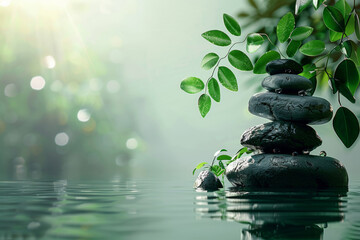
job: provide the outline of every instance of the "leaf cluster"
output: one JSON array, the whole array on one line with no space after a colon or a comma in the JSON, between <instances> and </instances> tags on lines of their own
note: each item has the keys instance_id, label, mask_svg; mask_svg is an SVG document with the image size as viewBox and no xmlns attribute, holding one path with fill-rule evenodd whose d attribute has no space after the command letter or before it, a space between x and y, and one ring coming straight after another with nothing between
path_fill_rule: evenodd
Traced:
<instances>
[{"instance_id":1,"label":"leaf cluster","mask_svg":"<svg viewBox=\"0 0 360 240\"><path fill-rule=\"evenodd\" d=\"M280 47L286 50L286 57L291 58L307 59L307 63L303 64L304 71L300 75L304 76L312 81L314 87L306 94L311 95L315 92L318 82L328 81L332 93L338 97L339 107L333 119L333 128L340 139L346 147L352 146L359 134L359 123L357 118L351 110L341 105L341 95L352 103L356 102L355 95L359 86L360 78L358 71L360 64L360 22L355 3L352 8L345 0L332 1L332 5L322 0L296 0L294 7L296 13L289 12L280 18L276 26L276 40L272 41L267 33L256 32L248 34L242 41L234 42L227 33L219 30L212 30L201 34L207 41L217 46L229 47L228 53L224 57L220 57L215 53L206 54L201 63L202 68L206 70L214 69L206 82L194 77L187 78L182 81L181 87L185 92L193 94L204 91L199 98L198 105L201 116L205 117L210 110L212 100L220 103L220 86L237 93L238 89L237 79L232 69L219 63L226 58L230 65L237 70L246 71L251 71L255 74L265 74L265 67L268 62L285 56L280 50ZM317 25L321 26L296 26L302 13L308 11L312 5L313 11L320 11L321 21ZM229 15L223 14L224 24L229 33L235 37L241 36L241 28L237 21ZM246 51L251 54L257 51L263 44L267 39L272 49L267 48L264 54L250 58L246 53L233 48L238 44L246 42ZM261 13L259 5L256 1L249 1L254 9ZM320 35L320 31L329 35ZM257 59L255 62L250 59ZM217 73L217 77L213 76Z\"/></svg>"}]
</instances>

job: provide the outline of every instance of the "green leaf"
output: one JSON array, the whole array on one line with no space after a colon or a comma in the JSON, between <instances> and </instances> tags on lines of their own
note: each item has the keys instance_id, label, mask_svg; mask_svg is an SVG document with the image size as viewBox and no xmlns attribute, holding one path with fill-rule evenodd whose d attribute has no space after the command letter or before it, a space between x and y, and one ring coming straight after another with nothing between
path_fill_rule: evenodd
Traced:
<instances>
[{"instance_id":1,"label":"green leaf","mask_svg":"<svg viewBox=\"0 0 360 240\"><path fill-rule=\"evenodd\" d=\"M292 13L290 12L289 12L281 18L277 26L276 33L277 31L277 36L280 42L282 43L286 41L289 37L291 33L295 26L295 19Z\"/></svg>"},{"instance_id":2,"label":"green leaf","mask_svg":"<svg viewBox=\"0 0 360 240\"><path fill-rule=\"evenodd\" d=\"M234 50L229 53L228 58L229 61L232 66L240 70L247 71L251 71L253 68L252 62L251 61L247 55L241 51L237 50Z\"/></svg>"},{"instance_id":3,"label":"green leaf","mask_svg":"<svg viewBox=\"0 0 360 240\"><path fill-rule=\"evenodd\" d=\"M252 53L256 51L260 48L264 41L264 39L261 35L257 33L252 33L254 34L250 34L247 38L247 43L246 48L247 52Z\"/></svg>"},{"instance_id":4,"label":"green leaf","mask_svg":"<svg viewBox=\"0 0 360 240\"><path fill-rule=\"evenodd\" d=\"M200 113L203 118L206 116L209 111L211 107L211 98L206 94L202 94L199 99L198 101L198 105Z\"/></svg>"},{"instance_id":5,"label":"green leaf","mask_svg":"<svg viewBox=\"0 0 360 240\"><path fill-rule=\"evenodd\" d=\"M225 169L225 167L221 160L219 162L219 166L223 169Z\"/></svg>"},{"instance_id":6,"label":"green leaf","mask_svg":"<svg viewBox=\"0 0 360 240\"><path fill-rule=\"evenodd\" d=\"M218 70L218 78L221 84L226 88L232 91L238 91L238 86L236 78L234 74L231 70L224 66L220 66Z\"/></svg>"},{"instance_id":7,"label":"green leaf","mask_svg":"<svg viewBox=\"0 0 360 240\"><path fill-rule=\"evenodd\" d=\"M333 127L336 133L340 139L347 148L351 147L358 137L359 133L359 123L357 118L350 110L345 107L340 107L337 111L335 116L333 120Z\"/></svg>"},{"instance_id":8,"label":"green leaf","mask_svg":"<svg viewBox=\"0 0 360 240\"><path fill-rule=\"evenodd\" d=\"M301 41L305 39L310 36L313 31L313 29L312 27L304 26L303 27L299 27L294 29L291 35L291 39L297 41Z\"/></svg>"},{"instance_id":9,"label":"green leaf","mask_svg":"<svg viewBox=\"0 0 360 240\"><path fill-rule=\"evenodd\" d=\"M219 59L219 56L215 53L209 53L207 54L206 54L202 60L201 65L202 68L206 70L209 70L215 66Z\"/></svg>"},{"instance_id":10,"label":"green leaf","mask_svg":"<svg viewBox=\"0 0 360 240\"><path fill-rule=\"evenodd\" d=\"M240 26L236 20L231 16L227 14L223 14L223 19L225 26L229 32L235 36L240 36L241 34L241 30Z\"/></svg>"},{"instance_id":11,"label":"green leaf","mask_svg":"<svg viewBox=\"0 0 360 240\"><path fill-rule=\"evenodd\" d=\"M331 89L333 94L335 94L338 90L336 85L338 84L336 83L334 78L330 78L328 81L328 83Z\"/></svg>"},{"instance_id":12,"label":"green leaf","mask_svg":"<svg viewBox=\"0 0 360 240\"><path fill-rule=\"evenodd\" d=\"M181 89L188 93L193 94L197 93L203 90L204 88L204 84L202 80L198 78L194 77L190 77L185 79L181 82L180 87Z\"/></svg>"},{"instance_id":13,"label":"green leaf","mask_svg":"<svg viewBox=\"0 0 360 240\"><path fill-rule=\"evenodd\" d=\"M217 30L210 30L212 31L208 31L202 34L203 39L204 38L215 45L220 46L227 46L231 44L231 40L227 34L221 31Z\"/></svg>"},{"instance_id":14,"label":"green leaf","mask_svg":"<svg viewBox=\"0 0 360 240\"><path fill-rule=\"evenodd\" d=\"M315 9L316 11L324 1L325 0L313 0L313 5Z\"/></svg>"},{"instance_id":15,"label":"green leaf","mask_svg":"<svg viewBox=\"0 0 360 240\"><path fill-rule=\"evenodd\" d=\"M220 88L218 83L216 79L215 78L211 78L208 83L208 88L209 94L216 102L220 102Z\"/></svg>"},{"instance_id":16,"label":"green leaf","mask_svg":"<svg viewBox=\"0 0 360 240\"><path fill-rule=\"evenodd\" d=\"M193 173L194 176L195 171L202 168L204 165L209 164L207 162L203 162L199 164L194 168Z\"/></svg>"},{"instance_id":17,"label":"green leaf","mask_svg":"<svg viewBox=\"0 0 360 240\"><path fill-rule=\"evenodd\" d=\"M360 82L359 75L357 68L355 64L352 60L348 59L345 59L338 65L335 71L334 77L342 83L346 84L348 86L351 93L354 94Z\"/></svg>"},{"instance_id":18,"label":"green leaf","mask_svg":"<svg viewBox=\"0 0 360 240\"><path fill-rule=\"evenodd\" d=\"M345 54L349 59L352 53L352 48L351 41L349 40L345 41L341 44L341 50L343 53L344 54Z\"/></svg>"},{"instance_id":19,"label":"green leaf","mask_svg":"<svg viewBox=\"0 0 360 240\"><path fill-rule=\"evenodd\" d=\"M225 170L221 168L221 167L217 165L213 165L210 170L217 176L220 176Z\"/></svg>"},{"instance_id":20,"label":"green leaf","mask_svg":"<svg viewBox=\"0 0 360 240\"><path fill-rule=\"evenodd\" d=\"M336 32L343 32L345 29L345 23L344 18L341 12L336 8L332 6L329 6L325 8L323 12L323 19L326 26L327 27L332 30Z\"/></svg>"},{"instance_id":21,"label":"green leaf","mask_svg":"<svg viewBox=\"0 0 360 240\"><path fill-rule=\"evenodd\" d=\"M301 44L301 41L297 41L291 40L291 41L288 46L286 52L289 57L293 57L295 55L299 48Z\"/></svg>"},{"instance_id":22,"label":"green leaf","mask_svg":"<svg viewBox=\"0 0 360 240\"><path fill-rule=\"evenodd\" d=\"M219 150L214 153L214 157L216 157L222 152L224 152L228 150L226 149L222 149L220 150Z\"/></svg>"},{"instance_id":23,"label":"green leaf","mask_svg":"<svg viewBox=\"0 0 360 240\"><path fill-rule=\"evenodd\" d=\"M325 44L323 41L319 40L313 40L306 43L301 47L299 51L303 54L309 56L316 56L321 54L325 49Z\"/></svg>"},{"instance_id":24,"label":"green leaf","mask_svg":"<svg viewBox=\"0 0 360 240\"><path fill-rule=\"evenodd\" d=\"M260 57L255 64L253 72L256 74L262 74L266 73L265 67L266 69L266 64L274 60L279 59L280 59L280 54L277 52L272 50L267 52Z\"/></svg>"},{"instance_id":25,"label":"green leaf","mask_svg":"<svg viewBox=\"0 0 360 240\"><path fill-rule=\"evenodd\" d=\"M314 93L316 89L317 85L316 71L315 73L314 71L313 76L312 75L309 79L312 83L312 88L309 92L310 95L312 96Z\"/></svg>"},{"instance_id":26,"label":"green leaf","mask_svg":"<svg viewBox=\"0 0 360 240\"><path fill-rule=\"evenodd\" d=\"M217 157L217 160L231 160L231 156L227 155L221 155Z\"/></svg>"},{"instance_id":27,"label":"green leaf","mask_svg":"<svg viewBox=\"0 0 360 240\"><path fill-rule=\"evenodd\" d=\"M354 61L355 65L358 66L360 65L360 48L358 48L357 44L353 41L352 40L348 40L351 44L352 49L350 59Z\"/></svg>"},{"instance_id":28,"label":"green leaf","mask_svg":"<svg viewBox=\"0 0 360 240\"><path fill-rule=\"evenodd\" d=\"M347 98L350 102L355 103L356 101L349 89L346 85L346 84L341 83L337 85L337 88L342 95Z\"/></svg>"},{"instance_id":29,"label":"green leaf","mask_svg":"<svg viewBox=\"0 0 360 240\"><path fill-rule=\"evenodd\" d=\"M334 5L334 7L338 9L342 14L344 18L345 22L347 20L348 16L351 11L352 10L350 6L346 1L347 0L338 0Z\"/></svg>"},{"instance_id":30,"label":"green leaf","mask_svg":"<svg viewBox=\"0 0 360 240\"><path fill-rule=\"evenodd\" d=\"M296 0L295 9L295 15L298 15L299 14L311 4L312 0Z\"/></svg>"},{"instance_id":31,"label":"green leaf","mask_svg":"<svg viewBox=\"0 0 360 240\"><path fill-rule=\"evenodd\" d=\"M360 41L360 24L359 17L356 13L355 16L355 31L357 39Z\"/></svg>"}]
</instances>

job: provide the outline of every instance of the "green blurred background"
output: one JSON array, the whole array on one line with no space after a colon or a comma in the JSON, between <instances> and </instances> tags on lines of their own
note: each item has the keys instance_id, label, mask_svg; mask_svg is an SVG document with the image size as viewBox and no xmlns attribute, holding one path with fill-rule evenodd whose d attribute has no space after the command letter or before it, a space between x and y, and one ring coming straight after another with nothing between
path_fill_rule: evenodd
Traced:
<instances>
[{"instance_id":1,"label":"green blurred background","mask_svg":"<svg viewBox=\"0 0 360 240\"><path fill-rule=\"evenodd\" d=\"M206 118L202 119L197 109L197 96L191 96L181 91L179 87L181 80L189 76L196 76L206 80L210 73L200 69L200 61L206 53L214 51L223 56L228 49L213 46L201 38L200 34L211 29L225 30L222 21L222 14L227 13L234 16L241 15L240 24L248 25L247 13L263 19L243 30L242 40L247 33L261 29L272 32L271 24L277 24L278 18L291 9L294 1L276 1L282 8L275 8L270 16L260 14L260 10L254 7L254 1L216 0L181 1L147 0L0 0L0 144L0 178L26 179L31 178L110 178L116 175L127 177L181 179L192 178L191 171L201 161L210 161L214 152L221 148L227 148L232 154L238 150L240 135L248 128L267 120L250 115L247 110L247 102L251 95L258 91L263 76L255 76L250 73L236 72L239 85L239 92L222 91L222 99L220 104L213 103L212 109ZM317 154L322 150L342 161L348 169L351 180L359 179L360 161L359 157L360 151L358 141L349 150L343 146L329 124L314 127L323 140L323 145L312 153ZM339 105L331 98L328 86L322 86L314 93L330 100L336 109ZM275 1L260 1L265 3L258 8L273 5ZM359 107L350 106L354 111L360 113Z\"/></svg>"}]
</instances>

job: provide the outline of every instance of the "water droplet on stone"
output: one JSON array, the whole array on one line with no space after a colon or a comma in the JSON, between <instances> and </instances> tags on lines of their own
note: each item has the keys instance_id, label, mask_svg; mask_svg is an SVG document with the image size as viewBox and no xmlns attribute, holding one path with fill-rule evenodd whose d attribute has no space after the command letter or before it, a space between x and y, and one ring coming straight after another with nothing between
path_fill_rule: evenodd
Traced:
<instances>
[{"instance_id":1,"label":"water droplet on stone","mask_svg":"<svg viewBox=\"0 0 360 240\"><path fill-rule=\"evenodd\" d=\"M288 77L284 78L288 81L291 79Z\"/></svg>"},{"instance_id":2,"label":"water droplet on stone","mask_svg":"<svg viewBox=\"0 0 360 240\"><path fill-rule=\"evenodd\" d=\"M325 151L321 151L319 155L325 157L327 156L327 153Z\"/></svg>"},{"instance_id":3,"label":"water droplet on stone","mask_svg":"<svg viewBox=\"0 0 360 240\"><path fill-rule=\"evenodd\" d=\"M292 151L292 156L297 156L298 154L298 152L294 151L293 153Z\"/></svg>"},{"instance_id":4,"label":"water droplet on stone","mask_svg":"<svg viewBox=\"0 0 360 240\"><path fill-rule=\"evenodd\" d=\"M275 89L275 92L279 94L281 94L282 90L281 88L277 88L279 89Z\"/></svg>"},{"instance_id":5,"label":"water droplet on stone","mask_svg":"<svg viewBox=\"0 0 360 240\"><path fill-rule=\"evenodd\" d=\"M303 90L299 90L301 91L298 91L298 95L301 96L305 96L306 94L307 93Z\"/></svg>"},{"instance_id":6,"label":"water droplet on stone","mask_svg":"<svg viewBox=\"0 0 360 240\"><path fill-rule=\"evenodd\" d=\"M287 73L291 74L292 70L291 72L291 69L285 69L285 73Z\"/></svg>"},{"instance_id":7,"label":"water droplet on stone","mask_svg":"<svg viewBox=\"0 0 360 240\"><path fill-rule=\"evenodd\" d=\"M309 155L310 151L303 151L304 156L305 155Z\"/></svg>"}]
</instances>

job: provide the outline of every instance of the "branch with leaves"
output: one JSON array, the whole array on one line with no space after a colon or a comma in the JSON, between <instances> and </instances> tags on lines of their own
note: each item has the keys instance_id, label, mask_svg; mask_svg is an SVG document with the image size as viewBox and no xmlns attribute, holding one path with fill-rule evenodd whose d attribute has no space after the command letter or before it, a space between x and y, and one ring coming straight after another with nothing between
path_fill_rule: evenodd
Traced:
<instances>
[{"instance_id":1,"label":"branch with leaves","mask_svg":"<svg viewBox=\"0 0 360 240\"><path fill-rule=\"evenodd\" d=\"M213 71L205 83L197 77L191 77L184 79L179 87L187 93L195 94L203 91L198 100L198 106L201 116L205 117L210 110L212 99L220 103L220 84L227 89L234 92L238 92L238 83L235 75L231 69L221 63L226 58L231 66L238 70L245 71L251 71L255 74L266 74L265 68L267 63L285 56L281 53L280 48L285 48L287 58L298 58L300 54L311 59L310 63L303 65L304 71L300 74L313 82L313 88L305 94L311 95L315 92L318 81L322 81L325 75L328 80L332 93L338 97L339 106L333 119L333 128L340 139L346 147L351 147L358 137L360 129L358 120L353 112L341 104L341 95L352 103L356 102L355 97L360 81L358 70L360 66L360 22L354 0L351 8L346 0L338 0L331 6L326 4L325 0L297 0L295 6L295 16L299 15L306 9L313 5L314 12L321 12L322 22L324 26L323 33L329 36L329 45L322 40L318 40L313 34L314 28L310 26L296 26L294 13L289 12L280 18L276 27L277 44L273 43L267 33L253 33L246 35L245 39L233 42L227 33L219 30L213 30L203 33L202 37L214 45L222 47L229 47L226 55L220 58L215 52L206 54L201 63L202 69ZM246 52L251 54L257 51L263 44L267 39L275 50L270 50L261 55L254 63L247 54L234 48L240 44L246 42ZM223 22L228 32L235 37L241 37L241 26L231 15L223 14ZM336 61L329 61L333 55L340 55ZM332 50L326 52L326 48Z\"/></svg>"}]
</instances>

